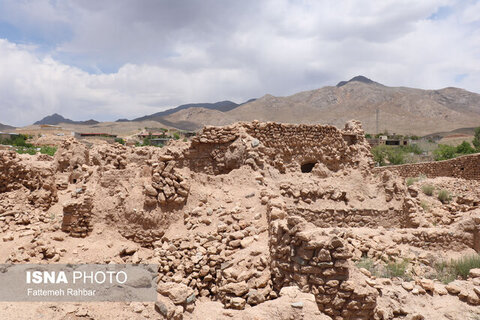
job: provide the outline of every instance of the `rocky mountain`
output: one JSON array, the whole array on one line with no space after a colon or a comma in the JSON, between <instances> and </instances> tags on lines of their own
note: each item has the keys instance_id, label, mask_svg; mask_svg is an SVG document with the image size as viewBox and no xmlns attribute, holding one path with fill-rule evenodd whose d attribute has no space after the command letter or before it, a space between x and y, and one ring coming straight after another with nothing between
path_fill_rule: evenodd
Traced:
<instances>
[{"instance_id":1,"label":"rocky mountain","mask_svg":"<svg viewBox=\"0 0 480 320\"><path fill-rule=\"evenodd\" d=\"M5 131L14 130L15 128L15 127L7 125L0 123L0 132Z\"/></svg>"},{"instance_id":2,"label":"rocky mountain","mask_svg":"<svg viewBox=\"0 0 480 320\"><path fill-rule=\"evenodd\" d=\"M100 123L97 121L92 119L85 121L74 121L70 119L65 118L62 116L56 113L55 112L54 114L47 116L40 120L34 123L34 125L40 125L44 124L53 125L57 125L61 123L73 124L88 125L94 125Z\"/></svg>"},{"instance_id":3,"label":"rocky mountain","mask_svg":"<svg viewBox=\"0 0 480 320\"><path fill-rule=\"evenodd\" d=\"M172 124L179 123L188 124L191 129L200 127L205 124L220 125L237 121L249 121L253 120L282 122L287 123L316 123L329 124L341 127L347 120L354 119L360 120L367 132L373 133L377 132L376 115L378 109L378 130L383 132L424 135L434 132L454 130L458 128L480 126L480 95L462 89L450 87L438 90L426 90L403 87L388 87L362 76L358 76L348 81L343 81L334 86L328 86L314 90L301 92L287 97L277 97L270 95L266 95L254 101L244 104L226 112L214 112L210 110L193 111L189 109L170 114L166 119Z\"/></svg>"},{"instance_id":4,"label":"rocky mountain","mask_svg":"<svg viewBox=\"0 0 480 320\"><path fill-rule=\"evenodd\" d=\"M193 109L198 108L214 110L222 112L226 112L234 109L240 105L228 100L226 101L222 101L214 103L198 103L186 104L170 109L145 116L134 119L131 121L143 121L147 120L162 121L162 118L171 114L187 109ZM123 118L119 120L124 120Z\"/></svg>"}]
</instances>

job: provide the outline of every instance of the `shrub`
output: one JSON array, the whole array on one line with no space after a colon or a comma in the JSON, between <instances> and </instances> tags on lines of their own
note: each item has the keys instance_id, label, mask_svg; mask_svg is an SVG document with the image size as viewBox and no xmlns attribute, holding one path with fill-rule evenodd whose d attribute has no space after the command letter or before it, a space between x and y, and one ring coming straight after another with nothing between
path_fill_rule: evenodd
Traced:
<instances>
[{"instance_id":1,"label":"shrub","mask_svg":"<svg viewBox=\"0 0 480 320\"><path fill-rule=\"evenodd\" d=\"M456 148L452 146L440 144L433 152L434 158L437 161L451 159L455 157L456 155Z\"/></svg>"},{"instance_id":2,"label":"shrub","mask_svg":"<svg viewBox=\"0 0 480 320\"><path fill-rule=\"evenodd\" d=\"M48 146L42 146L40 149L40 153L45 154L52 156L54 156L57 150L57 148L56 147Z\"/></svg>"},{"instance_id":3,"label":"shrub","mask_svg":"<svg viewBox=\"0 0 480 320\"><path fill-rule=\"evenodd\" d=\"M471 146L469 142L465 141L464 140L461 144L456 147L456 153L461 154L470 154L475 153L475 149Z\"/></svg>"},{"instance_id":4,"label":"shrub","mask_svg":"<svg viewBox=\"0 0 480 320\"><path fill-rule=\"evenodd\" d=\"M406 179L406 183L408 187L409 186L417 182L425 179L427 177L424 175L420 175L417 177L409 177Z\"/></svg>"},{"instance_id":5,"label":"shrub","mask_svg":"<svg viewBox=\"0 0 480 320\"><path fill-rule=\"evenodd\" d=\"M475 129L474 138L472 142L473 146L475 147L477 151L480 151L480 127L479 127Z\"/></svg>"},{"instance_id":6,"label":"shrub","mask_svg":"<svg viewBox=\"0 0 480 320\"><path fill-rule=\"evenodd\" d=\"M429 210L429 206L427 202L423 201L421 201L420 205L425 212L428 212Z\"/></svg>"},{"instance_id":7,"label":"shrub","mask_svg":"<svg viewBox=\"0 0 480 320\"><path fill-rule=\"evenodd\" d=\"M465 256L461 258L456 260L452 260L451 263L452 268L455 270L456 274L460 276L465 279L467 278L470 270L476 268L480 268L480 254L477 254L473 255Z\"/></svg>"},{"instance_id":8,"label":"shrub","mask_svg":"<svg viewBox=\"0 0 480 320\"><path fill-rule=\"evenodd\" d=\"M393 277L397 277L401 278L405 280L411 280L411 276L407 274L406 269L408 265L408 260L404 260L400 262L392 262L387 264L385 273L385 277L389 278Z\"/></svg>"},{"instance_id":9,"label":"shrub","mask_svg":"<svg viewBox=\"0 0 480 320\"><path fill-rule=\"evenodd\" d=\"M125 145L125 140L122 138L115 138L115 142L120 144Z\"/></svg>"},{"instance_id":10,"label":"shrub","mask_svg":"<svg viewBox=\"0 0 480 320\"><path fill-rule=\"evenodd\" d=\"M422 191L428 196L432 196L433 194L433 190L434 192L435 187L431 185L424 185L422 187Z\"/></svg>"},{"instance_id":11,"label":"shrub","mask_svg":"<svg viewBox=\"0 0 480 320\"><path fill-rule=\"evenodd\" d=\"M442 203L446 203L450 201L451 200L451 196L449 192L447 190L443 189L441 190L440 190L438 194L438 198Z\"/></svg>"},{"instance_id":12,"label":"shrub","mask_svg":"<svg viewBox=\"0 0 480 320\"><path fill-rule=\"evenodd\" d=\"M442 283L447 284L455 280L457 277L455 273L449 265L448 263L444 262L439 262L434 265L435 271L436 269L436 273L435 277L442 282Z\"/></svg>"},{"instance_id":13,"label":"shrub","mask_svg":"<svg viewBox=\"0 0 480 320\"><path fill-rule=\"evenodd\" d=\"M423 153L423 150L416 144L412 144L405 146L401 146L400 149L406 153L413 153L418 155Z\"/></svg>"},{"instance_id":14,"label":"shrub","mask_svg":"<svg viewBox=\"0 0 480 320\"><path fill-rule=\"evenodd\" d=\"M21 146L16 148L16 152L20 154L26 154L35 155L37 152L36 148L30 147L25 147Z\"/></svg>"},{"instance_id":15,"label":"shrub","mask_svg":"<svg viewBox=\"0 0 480 320\"><path fill-rule=\"evenodd\" d=\"M377 146L371 149L374 159L375 162L378 163L379 166L384 166L385 164L385 154L383 149L382 146Z\"/></svg>"},{"instance_id":16,"label":"shrub","mask_svg":"<svg viewBox=\"0 0 480 320\"><path fill-rule=\"evenodd\" d=\"M435 264L434 266L437 273L438 279L445 283L448 283L460 277L464 279L468 277L470 270L476 268L480 268L480 254L475 254L462 257L458 259L452 259L448 263L443 261Z\"/></svg>"},{"instance_id":17,"label":"shrub","mask_svg":"<svg viewBox=\"0 0 480 320\"><path fill-rule=\"evenodd\" d=\"M172 134L174 135L173 136L175 140L179 140L180 138L180 134L176 132Z\"/></svg>"},{"instance_id":18,"label":"shrub","mask_svg":"<svg viewBox=\"0 0 480 320\"><path fill-rule=\"evenodd\" d=\"M390 164L395 165L404 164L405 162L403 153L399 150L388 152L387 159L390 163Z\"/></svg>"},{"instance_id":19,"label":"shrub","mask_svg":"<svg viewBox=\"0 0 480 320\"><path fill-rule=\"evenodd\" d=\"M361 258L356 264L357 267L360 268L364 268L369 271L373 274L375 270L374 269L374 262L372 259L368 258Z\"/></svg>"},{"instance_id":20,"label":"shrub","mask_svg":"<svg viewBox=\"0 0 480 320\"><path fill-rule=\"evenodd\" d=\"M147 137L143 139L143 146L150 146L151 144L150 138Z\"/></svg>"},{"instance_id":21,"label":"shrub","mask_svg":"<svg viewBox=\"0 0 480 320\"><path fill-rule=\"evenodd\" d=\"M406 185L409 186L413 185L414 183L418 181L417 179L416 181L416 179L412 177L408 177L406 180Z\"/></svg>"}]
</instances>

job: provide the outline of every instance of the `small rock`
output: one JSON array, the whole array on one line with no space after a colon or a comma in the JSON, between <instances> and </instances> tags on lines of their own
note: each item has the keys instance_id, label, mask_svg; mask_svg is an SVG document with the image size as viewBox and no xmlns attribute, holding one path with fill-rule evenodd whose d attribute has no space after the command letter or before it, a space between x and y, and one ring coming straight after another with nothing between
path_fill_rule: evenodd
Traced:
<instances>
[{"instance_id":1,"label":"small rock","mask_svg":"<svg viewBox=\"0 0 480 320\"><path fill-rule=\"evenodd\" d=\"M242 310L245 308L246 301L245 300L245 299L239 297L235 297L231 299L231 306L233 309Z\"/></svg>"},{"instance_id":2,"label":"small rock","mask_svg":"<svg viewBox=\"0 0 480 320\"><path fill-rule=\"evenodd\" d=\"M183 284L179 283L169 282L159 283L157 287L157 292L169 298L175 304L181 304L186 303L187 299L194 293L193 289Z\"/></svg>"},{"instance_id":3,"label":"small rock","mask_svg":"<svg viewBox=\"0 0 480 320\"><path fill-rule=\"evenodd\" d=\"M470 270L469 275L472 278L480 278L480 268L475 268Z\"/></svg>"},{"instance_id":4,"label":"small rock","mask_svg":"<svg viewBox=\"0 0 480 320\"><path fill-rule=\"evenodd\" d=\"M175 312L175 306L168 298L161 296L160 295L155 303L155 310L158 312L167 319L171 319L173 316Z\"/></svg>"},{"instance_id":5,"label":"small rock","mask_svg":"<svg viewBox=\"0 0 480 320\"><path fill-rule=\"evenodd\" d=\"M453 295L457 295L461 292L461 288L458 286L452 283L449 283L445 288L448 292L449 293Z\"/></svg>"},{"instance_id":6,"label":"small rock","mask_svg":"<svg viewBox=\"0 0 480 320\"><path fill-rule=\"evenodd\" d=\"M445 287L446 286L440 285L436 285L435 288L435 292L439 294L440 296L445 295L449 294L448 293L448 292Z\"/></svg>"},{"instance_id":7,"label":"small rock","mask_svg":"<svg viewBox=\"0 0 480 320\"><path fill-rule=\"evenodd\" d=\"M291 306L294 308L299 308L299 309L303 308L303 302L299 301L300 302L295 302L291 303Z\"/></svg>"},{"instance_id":8,"label":"small rock","mask_svg":"<svg viewBox=\"0 0 480 320\"><path fill-rule=\"evenodd\" d=\"M254 238L250 236L245 238L240 241L241 247L244 248L248 247L252 242L253 244Z\"/></svg>"},{"instance_id":9,"label":"small rock","mask_svg":"<svg viewBox=\"0 0 480 320\"><path fill-rule=\"evenodd\" d=\"M427 291L434 292L435 290L435 288L433 280L427 279L421 279L420 282L421 287Z\"/></svg>"},{"instance_id":10,"label":"small rock","mask_svg":"<svg viewBox=\"0 0 480 320\"><path fill-rule=\"evenodd\" d=\"M414 285L410 282L402 282L402 284L401 284L404 289L408 291L412 291L414 289Z\"/></svg>"},{"instance_id":11,"label":"small rock","mask_svg":"<svg viewBox=\"0 0 480 320\"><path fill-rule=\"evenodd\" d=\"M3 242L13 241L14 240L14 236L12 235L7 235L3 237L2 238Z\"/></svg>"},{"instance_id":12,"label":"small rock","mask_svg":"<svg viewBox=\"0 0 480 320\"><path fill-rule=\"evenodd\" d=\"M142 303L138 302L132 302L130 305L135 313L141 313L144 309L144 307Z\"/></svg>"},{"instance_id":13,"label":"small rock","mask_svg":"<svg viewBox=\"0 0 480 320\"><path fill-rule=\"evenodd\" d=\"M359 271L363 274L368 277L371 277L371 272L364 268L360 268Z\"/></svg>"}]
</instances>

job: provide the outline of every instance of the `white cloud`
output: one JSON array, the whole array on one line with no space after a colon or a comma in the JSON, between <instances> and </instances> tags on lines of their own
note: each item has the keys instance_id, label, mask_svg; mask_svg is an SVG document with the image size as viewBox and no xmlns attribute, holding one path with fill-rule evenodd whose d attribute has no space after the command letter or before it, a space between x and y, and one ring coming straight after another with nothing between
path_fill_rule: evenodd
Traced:
<instances>
[{"instance_id":1,"label":"white cloud","mask_svg":"<svg viewBox=\"0 0 480 320\"><path fill-rule=\"evenodd\" d=\"M148 1L109 0L101 1L4 1L0 5L0 22L7 22L28 36L19 45L0 29L0 36L10 40L0 40L0 122L23 126L55 111L76 120L94 118L101 120L140 116L188 102L211 102L228 99L238 102L265 94L286 95L327 85L361 74L388 85L400 85L425 88L458 86L480 93L480 26L477 14L480 2L459 0L343 1L226 1ZM443 13L434 19L427 19L438 11Z\"/></svg>"},{"instance_id":2,"label":"white cloud","mask_svg":"<svg viewBox=\"0 0 480 320\"><path fill-rule=\"evenodd\" d=\"M211 68L188 73L180 70L148 65L125 64L114 74L90 74L77 68L66 65L54 60L50 57L39 58L33 53L7 41L0 39L0 77L1 115L0 122L16 125L23 125L31 123L48 114L57 112L67 117L85 120L91 118L103 120L111 120L120 117L135 117L159 111L159 107L166 107L189 101L214 101L218 98L223 99L232 98L238 101L243 98L243 90L251 91L260 84L255 80L255 74L251 74L239 69L219 69Z\"/></svg>"}]
</instances>

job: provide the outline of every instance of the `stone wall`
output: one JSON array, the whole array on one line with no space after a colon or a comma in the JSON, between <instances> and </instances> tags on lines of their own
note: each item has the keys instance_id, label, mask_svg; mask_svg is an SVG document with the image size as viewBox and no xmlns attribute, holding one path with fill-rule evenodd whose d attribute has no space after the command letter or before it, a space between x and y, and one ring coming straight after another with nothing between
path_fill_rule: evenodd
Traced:
<instances>
[{"instance_id":1,"label":"stone wall","mask_svg":"<svg viewBox=\"0 0 480 320\"><path fill-rule=\"evenodd\" d=\"M72 237L85 237L93 230L92 217L93 200L91 195L84 195L77 199L71 201L64 204L63 210L62 231L69 233Z\"/></svg>"},{"instance_id":2,"label":"stone wall","mask_svg":"<svg viewBox=\"0 0 480 320\"><path fill-rule=\"evenodd\" d=\"M25 188L29 190L28 200L35 207L46 209L50 208L57 200L57 189L55 184L54 171L52 167L47 163L39 165L38 163L30 161L26 161L14 151L0 151L0 180L0 193L7 192L18 189Z\"/></svg>"},{"instance_id":3,"label":"stone wall","mask_svg":"<svg viewBox=\"0 0 480 320\"><path fill-rule=\"evenodd\" d=\"M363 275L356 273L354 282L352 280L355 269L349 260L352 256L347 248L344 240L332 234L328 234L321 229L308 224L301 217L290 217L286 219L273 221L270 225L270 247L272 276L274 289L279 290L283 287L291 285L297 285L305 292L311 292L315 297L318 306L321 311L337 319L372 319L378 294L377 290L362 282Z\"/></svg>"},{"instance_id":4,"label":"stone wall","mask_svg":"<svg viewBox=\"0 0 480 320\"><path fill-rule=\"evenodd\" d=\"M384 209L347 209L316 209L304 208L296 206L292 206L286 209L288 216L298 216L303 217L306 221L310 222L316 226L321 228L340 227L361 227L376 228L380 226L387 228L398 228L405 224L406 219L404 210Z\"/></svg>"},{"instance_id":5,"label":"stone wall","mask_svg":"<svg viewBox=\"0 0 480 320\"><path fill-rule=\"evenodd\" d=\"M163 158L164 159L159 159L151 165L153 171L151 184L144 184L146 197L145 204L150 207L155 205L157 203L162 206L170 204L181 205L185 203L189 192L189 184L175 169L176 165L176 161Z\"/></svg>"},{"instance_id":6,"label":"stone wall","mask_svg":"<svg viewBox=\"0 0 480 320\"><path fill-rule=\"evenodd\" d=\"M480 154L474 154L459 157L454 159L434 162L429 162L382 167L374 168L374 172L379 172L390 171L399 175L400 176L405 178L410 177L416 177L422 175L424 175L430 178L441 177L448 177L461 178L469 180L480 180Z\"/></svg>"},{"instance_id":7,"label":"stone wall","mask_svg":"<svg viewBox=\"0 0 480 320\"><path fill-rule=\"evenodd\" d=\"M224 174L244 164L262 168L266 164L273 166L283 173L287 171L301 171L302 165L311 164L313 170L325 169L334 172L345 168L372 167L373 163L368 145L364 138L360 123L354 121L348 122L343 130L327 125L300 125L252 121L254 122L241 122L230 126L222 127L207 126L193 139L191 147L185 154L185 161L181 166L187 166L195 171L200 171L211 174Z\"/></svg>"}]
</instances>

